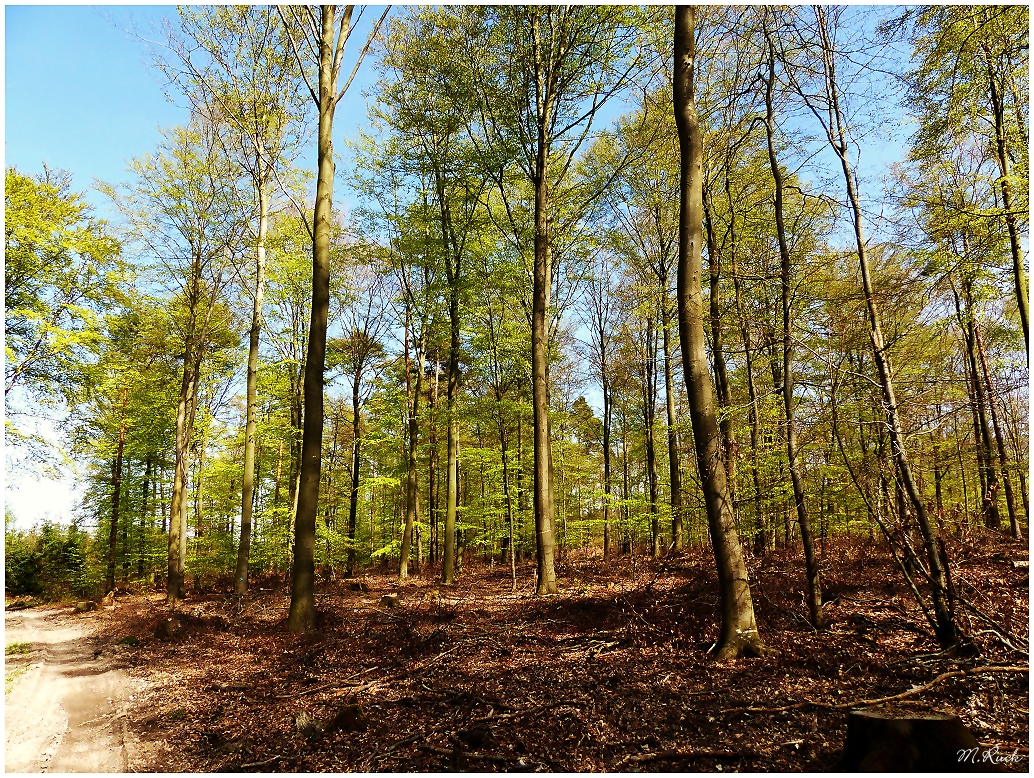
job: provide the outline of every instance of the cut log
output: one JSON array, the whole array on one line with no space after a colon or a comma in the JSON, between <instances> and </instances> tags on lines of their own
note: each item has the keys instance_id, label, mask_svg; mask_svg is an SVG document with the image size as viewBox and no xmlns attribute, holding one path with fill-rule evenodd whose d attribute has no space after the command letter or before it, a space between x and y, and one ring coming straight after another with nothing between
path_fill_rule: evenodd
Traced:
<instances>
[{"instance_id":1,"label":"cut log","mask_svg":"<svg viewBox=\"0 0 1034 778\"><path fill-rule=\"evenodd\" d=\"M399 604L399 599L398 594L390 593L392 594L384 594L381 599L381 605L390 608L396 608Z\"/></svg>"},{"instance_id":2,"label":"cut log","mask_svg":"<svg viewBox=\"0 0 1034 778\"><path fill-rule=\"evenodd\" d=\"M1012 563L1012 569L1029 569L1029 560L1014 560Z\"/></svg>"},{"instance_id":3,"label":"cut log","mask_svg":"<svg viewBox=\"0 0 1034 778\"><path fill-rule=\"evenodd\" d=\"M984 760L985 751L958 716L946 713L875 709L850 711L847 736L840 770L850 772L970 772L1003 771L993 760Z\"/></svg>"}]
</instances>

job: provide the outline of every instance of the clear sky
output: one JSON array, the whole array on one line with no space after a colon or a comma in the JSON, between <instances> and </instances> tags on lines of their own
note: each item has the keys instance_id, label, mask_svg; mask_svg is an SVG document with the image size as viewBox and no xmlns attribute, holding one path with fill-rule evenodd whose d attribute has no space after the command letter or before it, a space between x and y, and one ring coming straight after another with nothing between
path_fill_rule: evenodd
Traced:
<instances>
[{"instance_id":1,"label":"clear sky","mask_svg":"<svg viewBox=\"0 0 1034 778\"><path fill-rule=\"evenodd\" d=\"M73 186L80 191L90 188L95 178L112 182L121 181L128 159L153 150L159 138L158 127L183 123L188 111L166 100L160 74L148 65L148 47L127 30L137 29L141 35L156 36L162 17L176 12L171 6L6 6L5 11L5 166L15 166L27 173L41 173L45 162L51 169L64 169L73 174ZM91 202L102 204L99 195L92 195Z\"/></svg>"}]
</instances>

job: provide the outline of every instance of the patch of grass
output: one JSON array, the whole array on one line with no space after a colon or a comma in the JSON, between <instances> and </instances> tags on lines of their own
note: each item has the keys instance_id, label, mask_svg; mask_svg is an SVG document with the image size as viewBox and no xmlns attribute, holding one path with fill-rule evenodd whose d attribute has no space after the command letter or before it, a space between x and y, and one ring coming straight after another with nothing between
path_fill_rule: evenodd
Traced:
<instances>
[{"instance_id":1,"label":"patch of grass","mask_svg":"<svg viewBox=\"0 0 1034 778\"><path fill-rule=\"evenodd\" d=\"M167 713L166 716L167 720L171 721L175 721L181 719L186 715L186 711L182 709L177 709Z\"/></svg>"},{"instance_id":2,"label":"patch of grass","mask_svg":"<svg viewBox=\"0 0 1034 778\"><path fill-rule=\"evenodd\" d=\"M12 669L7 672L5 678L5 695L10 692L16 679L26 672L28 669L27 665L21 667Z\"/></svg>"},{"instance_id":3,"label":"patch of grass","mask_svg":"<svg viewBox=\"0 0 1034 778\"><path fill-rule=\"evenodd\" d=\"M139 645L140 641L136 636L131 635L121 638L117 643L124 645L135 646Z\"/></svg>"},{"instance_id":4,"label":"patch of grass","mask_svg":"<svg viewBox=\"0 0 1034 778\"><path fill-rule=\"evenodd\" d=\"M9 656L16 655L27 654L31 649L29 642L16 642L7 645L5 648L5 655Z\"/></svg>"}]
</instances>

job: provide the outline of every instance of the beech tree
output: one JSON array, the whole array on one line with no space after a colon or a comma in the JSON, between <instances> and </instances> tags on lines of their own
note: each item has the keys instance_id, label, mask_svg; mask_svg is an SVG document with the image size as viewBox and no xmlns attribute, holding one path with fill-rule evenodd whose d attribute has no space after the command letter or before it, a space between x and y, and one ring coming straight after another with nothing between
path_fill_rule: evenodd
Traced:
<instances>
[{"instance_id":1,"label":"beech tree","mask_svg":"<svg viewBox=\"0 0 1034 778\"><path fill-rule=\"evenodd\" d=\"M338 85L346 44L353 30L353 4L339 10L334 4L316 7L289 6L276 8L287 28L289 41L307 89L318 111L317 149L318 172L314 212L310 230L313 245L312 294L304 379L304 408L300 479L295 526L295 539L289 628L295 632L307 632L315 623L314 585L315 581L314 556L316 517L318 506L324 417L323 410L327 328L330 296L330 260L331 216L334 169L332 132L336 107L350 85L380 25L376 23L349 76L340 90ZM311 75L314 66L317 77L314 83ZM362 16L362 8L355 21Z\"/></svg>"},{"instance_id":2,"label":"beech tree","mask_svg":"<svg viewBox=\"0 0 1034 778\"><path fill-rule=\"evenodd\" d=\"M555 503L549 407L548 326L554 281L553 232L556 193L568 184L568 175L602 105L624 89L641 65L632 48L637 33L633 15L628 9L594 7L504 6L471 10L471 28L466 51L473 71L471 81L479 90L479 114L490 159L510 160L534 192L531 317L531 375L534 415L534 508L536 527L539 595L556 593L554 562L555 530ZM496 181L502 187L502 171Z\"/></svg>"},{"instance_id":3,"label":"beech tree","mask_svg":"<svg viewBox=\"0 0 1034 778\"><path fill-rule=\"evenodd\" d=\"M855 171L849 153L849 131L838 69L842 62L837 34L841 29L842 9L828 10L815 6L810 40L814 53L813 65L819 81L817 93L811 94L796 80L794 84L821 127L841 166L854 233L856 254L859 264L863 293L866 303L872 350L882 392L882 399L893 456L907 496L922 532L932 590L938 640L945 648L955 645L961 637L948 591L945 562L937 543L938 531L929 514L913 475L910 459L906 449L887 346L883 333L880 313L873 290L872 274L866 242L860 197L856 185Z\"/></svg>"},{"instance_id":4,"label":"beech tree","mask_svg":"<svg viewBox=\"0 0 1034 778\"><path fill-rule=\"evenodd\" d=\"M132 236L144 254L156 262L166 280L174 283L179 302L175 320L183 345L183 365L176 419L175 472L170 511L167 598L171 605L182 599L187 539L188 451L195 421L202 364L216 344L227 337L232 315L220 300L230 279L231 258L240 245L244 224L239 212L240 196L236 180L224 173L228 165L215 140L216 127L198 118L188 127L167 131L157 154L135 160L130 166L139 178L136 186L123 193L111 186L104 187L132 226Z\"/></svg>"},{"instance_id":5,"label":"beech tree","mask_svg":"<svg viewBox=\"0 0 1034 778\"><path fill-rule=\"evenodd\" d=\"M697 465L703 490L718 573L722 604L722 626L715 656L728 659L761 654L764 647L757 629L742 548L739 541L726 474L719 452L719 435L704 344L703 320L704 315L701 285L701 256L703 235L702 172L702 136L695 106L694 71L696 55L695 7L677 6L675 12L674 41L674 109L680 149L680 196L677 285L679 333L695 443Z\"/></svg>"},{"instance_id":6,"label":"beech tree","mask_svg":"<svg viewBox=\"0 0 1034 778\"><path fill-rule=\"evenodd\" d=\"M113 300L119 300L120 257L121 247L106 225L94 217L82 194L72 191L70 174L46 169L41 176L28 176L9 166L5 172L5 399L18 386L37 399L59 395L64 381L78 372L77 364L87 360L101 338L97 313ZM22 437L9 419L14 409L8 408L7 434Z\"/></svg>"}]
</instances>

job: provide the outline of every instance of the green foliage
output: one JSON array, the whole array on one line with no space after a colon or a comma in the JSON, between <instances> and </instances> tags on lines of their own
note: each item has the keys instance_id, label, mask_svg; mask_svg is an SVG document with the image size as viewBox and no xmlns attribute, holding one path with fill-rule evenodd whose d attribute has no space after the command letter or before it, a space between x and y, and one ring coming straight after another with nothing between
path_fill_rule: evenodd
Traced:
<instances>
[{"instance_id":1,"label":"green foliage","mask_svg":"<svg viewBox=\"0 0 1034 778\"><path fill-rule=\"evenodd\" d=\"M26 533L8 528L5 533L5 590L12 595L30 595L49 600L59 600L71 594L80 595L93 593L96 584L88 574L87 558L90 550L90 538L74 526L63 527L47 522Z\"/></svg>"},{"instance_id":2,"label":"green foliage","mask_svg":"<svg viewBox=\"0 0 1034 778\"><path fill-rule=\"evenodd\" d=\"M23 386L34 399L45 399L61 392L70 376L76 374L98 342L97 312L119 298L120 247L104 223L93 218L81 194L72 191L70 174L47 172L35 178L19 173L13 166L5 172L5 396L16 386Z\"/></svg>"}]
</instances>

